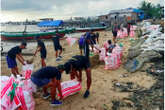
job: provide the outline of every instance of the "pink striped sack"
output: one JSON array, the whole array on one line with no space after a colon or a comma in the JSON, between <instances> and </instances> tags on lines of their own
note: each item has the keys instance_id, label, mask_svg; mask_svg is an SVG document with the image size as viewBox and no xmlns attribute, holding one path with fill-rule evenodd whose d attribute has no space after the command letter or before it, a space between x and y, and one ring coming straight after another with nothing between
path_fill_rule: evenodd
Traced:
<instances>
[{"instance_id":1,"label":"pink striped sack","mask_svg":"<svg viewBox=\"0 0 165 110\"><path fill-rule=\"evenodd\" d=\"M17 93L16 91L18 98L19 96L19 98L21 102L21 106L17 109L20 110L34 110L35 108L35 104L34 100L32 96L33 95L28 92L29 91L24 91L21 87L18 87L17 89Z\"/></svg>"},{"instance_id":2,"label":"pink striped sack","mask_svg":"<svg viewBox=\"0 0 165 110\"><path fill-rule=\"evenodd\" d=\"M117 38L121 38L122 33L121 30L118 30L117 34Z\"/></svg>"},{"instance_id":3,"label":"pink striped sack","mask_svg":"<svg viewBox=\"0 0 165 110\"><path fill-rule=\"evenodd\" d=\"M135 35L135 34L134 30L131 30L130 33L130 37L134 37Z\"/></svg>"},{"instance_id":4,"label":"pink striped sack","mask_svg":"<svg viewBox=\"0 0 165 110\"><path fill-rule=\"evenodd\" d=\"M125 28L123 28L124 32L123 30L123 38L128 36L127 29Z\"/></svg>"},{"instance_id":5,"label":"pink striped sack","mask_svg":"<svg viewBox=\"0 0 165 110\"><path fill-rule=\"evenodd\" d=\"M106 56L104 60L105 64L105 68L103 68L107 70L108 69L115 69L119 67L117 64L117 56L115 54L111 54L108 56Z\"/></svg>"},{"instance_id":6,"label":"pink striped sack","mask_svg":"<svg viewBox=\"0 0 165 110\"><path fill-rule=\"evenodd\" d=\"M133 24L132 29L133 30L135 31L137 27L138 26L134 26Z\"/></svg>"},{"instance_id":7,"label":"pink striped sack","mask_svg":"<svg viewBox=\"0 0 165 110\"><path fill-rule=\"evenodd\" d=\"M0 90L2 90L6 84L8 82L9 78L8 76L0 76L0 81L1 87L0 85Z\"/></svg>"},{"instance_id":8,"label":"pink striped sack","mask_svg":"<svg viewBox=\"0 0 165 110\"><path fill-rule=\"evenodd\" d=\"M33 84L33 82L29 79L27 80L20 81L19 86L25 91L29 92L31 94L36 92L36 88L37 88L35 84Z\"/></svg>"},{"instance_id":9,"label":"pink striped sack","mask_svg":"<svg viewBox=\"0 0 165 110\"><path fill-rule=\"evenodd\" d=\"M100 48L99 45L94 45L94 53L99 54L99 52Z\"/></svg>"},{"instance_id":10,"label":"pink striped sack","mask_svg":"<svg viewBox=\"0 0 165 110\"><path fill-rule=\"evenodd\" d=\"M69 80L71 81L66 81L61 83L62 91L63 98L65 98L78 92L81 90L81 86L80 82L79 82L75 80ZM58 96L60 96L59 93Z\"/></svg>"},{"instance_id":11,"label":"pink striped sack","mask_svg":"<svg viewBox=\"0 0 165 110\"><path fill-rule=\"evenodd\" d=\"M12 85L14 81L15 81L13 77L10 77L10 78L7 82L6 84L1 91L1 100L0 98L1 102L1 109L4 110L14 110L18 108L20 105L21 107L21 103L17 95L15 95L13 101L10 101L10 96L8 95L11 90L13 89L13 85Z\"/></svg>"},{"instance_id":12,"label":"pink striped sack","mask_svg":"<svg viewBox=\"0 0 165 110\"><path fill-rule=\"evenodd\" d=\"M99 55L99 59L100 61L104 61L104 60L106 56L106 49L105 48L101 48L101 51Z\"/></svg>"},{"instance_id":13,"label":"pink striped sack","mask_svg":"<svg viewBox=\"0 0 165 110\"><path fill-rule=\"evenodd\" d=\"M78 39L77 38L67 37L66 39L69 45L72 46Z\"/></svg>"},{"instance_id":14,"label":"pink striped sack","mask_svg":"<svg viewBox=\"0 0 165 110\"><path fill-rule=\"evenodd\" d=\"M25 76L25 79L30 79L33 69L34 65L32 64L25 64L27 65L23 65L22 70L22 74L24 78Z\"/></svg>"},{"instance_id":15,"label":"pink striped sack","mask_svg":"<svg viewBox=\"0 0 165 110\"><path fill-rule=\"evenodd\" d=\"M108 49L109 47L108 41L107 43L106 41L103 45L105 49Z\"/></svg>"}]
</instances>

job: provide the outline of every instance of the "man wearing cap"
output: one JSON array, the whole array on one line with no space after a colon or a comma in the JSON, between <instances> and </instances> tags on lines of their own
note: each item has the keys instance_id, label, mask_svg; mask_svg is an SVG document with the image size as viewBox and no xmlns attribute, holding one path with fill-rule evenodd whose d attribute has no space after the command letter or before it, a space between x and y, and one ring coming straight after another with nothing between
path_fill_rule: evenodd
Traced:
<instances>
[{"instance_id":1,"label":"man wearing cap","mask_svg":"<svg viewBox=\"0 0 165 110\"><path fill-rule=\"evenodd\" d=\"M41 62L42 67L43 67L47 66L46 65L45 61L47 53L46 48L44 42L39 39L37 39L37 43L38 45L34 55L35 57L38 51L39 52L40 50Z\"/></svg>"},{"instance_id":2,"label":"man wearing cap","mask_svg":"<svg viewBox=\"0 0 165 110\"><path fill-rule=\"evenodd\" d=\"M51 66L47 66L36 71L37 72L32 73L31 80L37 87L43 87L43 93L44 91L43 98L46 99L51 95L51 105L54 106L60 105L63 103L61 102L55 98L56 96L56 90L57 88L60 95L60 99L64 98L62 97L61 86L60 82L61 78L61 73L63 72L64 68L64 66L62 65L60 65L56 67ZM50 86L50 95L47 90Z\"/></svg>"},{"instance_id":3,"label":"man wearing cap","mask_svg":"<svg viewBox=\"0 0 165 110\"><path fill-rule=\"evenodd\" d=\"M8 68L11 68L11 71L14 76L17 77L16 75L19 74L16 61L16 57L23 65L25 65L25 61L23 57L22 56L21 51L22 53L22 49L25 49L27 44L25 43L27 42L22 42L20 46L16 46L10 49L7 54L6 61L7 59Z\"/></svg>"},{"instance_id":4,"label":"man wearing cap","mask_svg":"<svg viewBox=\"0 0 165 110\"><path fill-rule=\"evenodd\" d=\"M85 69L87 78L87 89L84 95L84 98L87 98L88 97L90 93L89 91L91 84L92 81L91 76L90 62L88 58L85 56L77 55L75 56L74 56L65 63L64 66L66 73L69 74L70 72L71 79L74 79L75 77L76 76L81 83L82 79L82 70Z\"/></svg>"}]
</instances>

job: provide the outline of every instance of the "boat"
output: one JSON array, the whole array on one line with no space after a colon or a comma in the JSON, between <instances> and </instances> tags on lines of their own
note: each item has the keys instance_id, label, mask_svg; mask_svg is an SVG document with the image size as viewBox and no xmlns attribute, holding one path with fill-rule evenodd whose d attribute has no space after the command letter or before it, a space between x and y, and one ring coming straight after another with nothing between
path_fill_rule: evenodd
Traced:
<instances>
[{"instance_id":1,"label":"boat","mask_svg":"<svg viewBox=\"0 0 165 110\"><path fill-rule=\"evenodd\" d=\"M106 26L102 27L92 27L80 28L76 28L75 32L76 31L77 32L86 32L91 30L94 31L101 31L106 29Z\"/></svg>"},{"instance_id":2,"label":"boat","mask_svg":"<svg viewBox=\"0 0 165 110\"><path fill-rule=\"evenodd\" d=\"M56 36L56 31L44 32L38 31L34 32L36 31L32 32L1 32L1 39L4 40L23 40L21 39L28 40L34 40L36 37L37 35L39 39L51 39L55 34ZM59 30L58 33L62 38L63 36L64 38L65 34L72 33L76 30L73 28L71 29L67 29Z\"/></svg>"}]
</instances>

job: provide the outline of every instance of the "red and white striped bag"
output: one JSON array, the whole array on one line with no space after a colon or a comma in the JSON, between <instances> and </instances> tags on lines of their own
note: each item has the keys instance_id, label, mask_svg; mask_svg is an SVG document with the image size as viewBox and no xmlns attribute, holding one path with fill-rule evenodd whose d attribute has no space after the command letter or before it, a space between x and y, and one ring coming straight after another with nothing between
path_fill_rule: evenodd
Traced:
<instances>
[{"instance_id":1,"label":"red and white striped bag","mask_svg":"<svg viewBox=\"0 0 165 110\"><path fill-rule=\"evenodd\" d=\"M74 94L80 91L81 90L81 86L80 82L79 82L76 80L69 80L71 81L66 81L61 83L62 90L62 94L63 98L67 98L66 97ZM58 96L60 96L59 93Z\"/></svg>"},{"instance_id":2,"label":"red and white striped bag","mask_svg":"<svg viewBox=\"0 0 165 110\"><path fill-rule=\"evenodd\" d=\"M101 48L101 53L99 55L99 60L102 61L105 59L106 55L106 49L105 48Z\"/></svg>"},{"instance_id":3,"label":"red and white striped bag","mask_svg":"<svg viewBox=\"0 0 165 110\"><path fill-rule=\"evenodd\" d=\"M23 65L22 70L22 74L24 78L25 76L25 79L30 79L33 69L33 66L35 65L31 64L25 64L27 65Z\"/></svg>"},{"instance_id":4,"label":"red and white striped bag","mask_svg":"<svg viewBox=\"0 0 165 110\"><path fill-rule=\"evenodd\" d=\"M20 105L21 107L21 103L17 95L15 95L13 101L10 101L10 96L8 95L9 93L13 88L13 82L15 81L13 77L10 77L10 78L7 82L6 84L1 91L1 98L0 96L1 102L1 107L2 105L1 109L4 110L14 110L18 108Z\"/></svg>"}]
</instances>

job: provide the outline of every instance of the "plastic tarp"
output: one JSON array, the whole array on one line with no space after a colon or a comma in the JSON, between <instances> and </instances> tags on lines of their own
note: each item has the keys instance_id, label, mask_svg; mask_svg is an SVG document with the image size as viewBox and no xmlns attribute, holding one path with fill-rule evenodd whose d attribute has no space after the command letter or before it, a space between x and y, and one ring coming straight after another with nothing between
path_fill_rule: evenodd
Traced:
<instances>
[{"instance_id":1,"label":"plastic tarp","mask_svg":"<svg viewBox=\"0 0 165 110\"><path fill-rule=\"evenodd\" d=\"M62 23L63 25L63 21L61 20L56 20L54 21L43 21L39 23L38 24L39 27L57 27L61 25Z\"/></svg>"}]
</instances>

